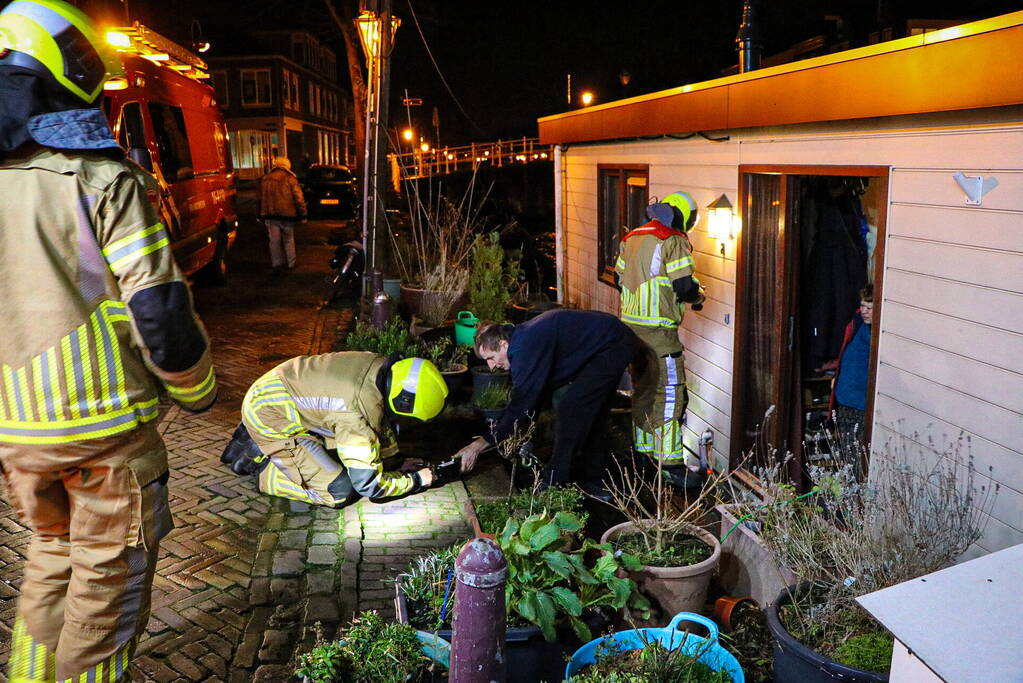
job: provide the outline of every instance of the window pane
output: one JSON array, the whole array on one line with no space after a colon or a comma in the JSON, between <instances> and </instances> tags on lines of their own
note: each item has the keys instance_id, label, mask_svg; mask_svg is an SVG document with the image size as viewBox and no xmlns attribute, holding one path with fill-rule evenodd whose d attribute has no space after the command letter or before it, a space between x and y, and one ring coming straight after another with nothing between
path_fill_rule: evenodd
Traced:
<instances>
[{"instance_id":1,"label":"window pane","mask_svg":"<svg viewBox=\"0 0 1023 683\"><path fill-rule=\"evenodd\" d=\"M613 260L620 234L621 226L621 176L615 172L603 172L601 178L601 193L602 197L600 233L598 237L598 276L603 274L609 266L613 266Z\"/></svg>"},{"instance_id":2,"label":"window pane","mask_svg":"<svg viewBox=\"0 0 1023 683\"><path fill-rule=\"evenodd\" d=\"M627 208L626 229L632 229L647 222L645 212L647 204L647 189L645 185L639 186L630 183L627 187Z\"/></svg>"},{"instance_id":3,"label":"window pane","mask_svg":"<svg viewBox=\"0 0 1023 683\"><path fill-rule=\"evenodd\" d=\"M190 149L183 114L181 108L150 102L148 106L152 121L160 157L160 165L166 180L171 182L189 179L194 176Z\"/></svg>"},{"instance_id":4,"label":"window pane","mask_svg":"<svg viewBox=\"0 0 1023 683\"><path fill-rule=\"evenodd\" d=\"M256 102L256 89L255 72L243 72L241 81L242 83L242 100L244 104L250 104Z\"/></svg>"}]
</instances>

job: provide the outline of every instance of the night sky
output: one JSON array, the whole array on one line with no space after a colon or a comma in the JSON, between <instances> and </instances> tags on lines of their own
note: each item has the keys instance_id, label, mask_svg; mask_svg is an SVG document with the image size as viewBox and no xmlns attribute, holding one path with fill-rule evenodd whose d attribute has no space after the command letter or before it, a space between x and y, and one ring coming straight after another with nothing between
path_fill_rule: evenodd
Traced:
<instances>
[{"instance_id":1,"label":"night sky","mask_svg":"<svg viewBox=\"0 0 1023 683\"><path fill-rule=\"evenodd\" d=\"M438 108L443 145L536 134L535 118L577 107L579 94L588 88L603 102L713 78L737 62L734 41L740 21L742 0L608 2L592 0L393 0L395 14L402 18L393 57L391 84L395 99L407 89L410 96L422 98L425 106L411 110L416 130L429 131L433 106ZM323 0L178 0L129 0L133 16L158 31L187 45L192 18L200 21L215 54L253 29L302 28L335 47L342 64L339 77L348 85L340 36L324 10ZM853 46L863 45L878 9L878 0L760 0L759 12L766 56L826 31L825 15L841 15ZM971 20L1023 9L1023 0L882 0L882 11L895 18L949 18ZM410 12L410 3L443 74L468 115L464 115L444 87L428 57ZM405 108L392 104L392 125L399 126L406 120ZM574 105L566 103L566 76L572 74ZM88 10L117 0L81 0ZM618 77L624 69L632 75L628 88L623 88Z\"/></svg>"}]
</instances>

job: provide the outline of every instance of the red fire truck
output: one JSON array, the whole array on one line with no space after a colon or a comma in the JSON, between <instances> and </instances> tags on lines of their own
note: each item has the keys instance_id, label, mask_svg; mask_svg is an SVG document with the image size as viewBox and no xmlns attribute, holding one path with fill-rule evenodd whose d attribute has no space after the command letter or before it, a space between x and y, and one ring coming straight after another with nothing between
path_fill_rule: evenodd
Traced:
<instances>
[{"instance_id":1,"label":"red fire truck","mask_svg":"<svg viewBox=\"0 0 1023 683\"><path fill-rule=\"evenodd\" d=\"M153 176L147 183L147 192L169 232L175 257L185 274L197 273L214 282L222 282L226 274L226 257L235 237L238 223L235 205L234 171L231 160L226 127L207 78L206 64L196 55L136 22L132 27L112 28L107 33L107 40L120 54L126 78L108 83L104 105L112 131L129 158Z\"/></svg>"}]
</instances>

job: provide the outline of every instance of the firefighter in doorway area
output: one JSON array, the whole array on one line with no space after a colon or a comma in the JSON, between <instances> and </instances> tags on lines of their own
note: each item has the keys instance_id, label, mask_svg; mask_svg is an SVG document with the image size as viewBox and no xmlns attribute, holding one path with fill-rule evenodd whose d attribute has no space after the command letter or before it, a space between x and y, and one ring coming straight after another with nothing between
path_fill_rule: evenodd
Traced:
<instances>
[{"instance_id":1,"label":"firefighter in doorway area","mask_svg":"<svg viewBox=\"0 0 1023 683\"><path fill-rule=\"evenodd\" d=\"M0 272L4 327L0 339L0 466L11 505L32 532L9 650L8 681L23 683L35 681L124 681L140 634L148 621L151 587L160 540L172 526L168 503L166 450L155 426L159 388L185 409L202 410L216 399L216 386L207 339L193 311L190 292L172 256L167 231L156 216L133 169L125 163L99 105L105 82L124 74L86 15L61 0L18 0L0 11Z\"/></svg>"},{"instance_id":2,"label":"firefighter in doorway area","mask_svg":"<svg viewBox=\"0 0 1023 683\"><path fill-rule=\"evenodd\" d=\"M646 362L636 365L645 376L634 381L637 390L633 398L635 450L661 460L670 477L683 485L687 478L684 466L688 464L698 468L697 463L687 463L683 445L683 428L688 400L680 328L686 303L699 311L704 300L704 290L694 273L692 250L687 234L698 221L698 206L689 194L678 191L647 207L649 222L630 231L622 239L615 269L621 292L620 317L648 347Z\"/></svg>"},{"instance_id":3,"label":"firefighter in doorway area","mask_svg":"<svg viewBox=\"0 0 1023 683\"><path fill-rule=\"evenodd\" d=\"M431 468L421 461L407 458L397 471L384 471L383 458L397 449L392 442L390 424L402 417L428 421L441 413L448 391L442 375L430 361L419 358L397 359L364 352L340 352L291 358L264 375L249 388L242 405L242 421L220 459L238 474L258 474L258 489L264 493L318 505L340 508L364 497L379 501L427 490L435 482Z\"/></svg>"}]
</instances>

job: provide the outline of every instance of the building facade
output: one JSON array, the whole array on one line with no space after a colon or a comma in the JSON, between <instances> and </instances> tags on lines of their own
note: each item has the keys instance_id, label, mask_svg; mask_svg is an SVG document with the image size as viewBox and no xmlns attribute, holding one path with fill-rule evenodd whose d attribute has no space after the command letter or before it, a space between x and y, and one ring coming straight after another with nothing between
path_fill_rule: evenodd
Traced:
<instances>
[{"instance_id":1,"label":"building facade","mask_svg":"<svg viewBox=\"0 0 1023 683\"><path fill-rule=\"evenodd\" d=\"M242 179L257 178L268 171L274 156L287 155L297 173L310 163L337 163L347 165L354 160L351 96L339 85L337 57L334 52L310 34L302 31L269 31L253 34L253 43L259 50L233 56L217 56L209 59L212 81L228 127L232 154L238 177Z\"/></svg>"},{"instance_id":2,"label":"building facade","mask_svg":"<svg viewBox=\"0 0 1023 683\"><path fill-rule=\"evenodd\" d=\"M1023 543L1023 163L1023 78L1003 56L1023 49L1023 11L1004 16L539 119L540 142L555 145L556 219L560 286L569 305L617 312L620 300L609 271L623 229L640 224L646 202L681 189L691 193L705 213L693 233L695 268L709 296L701 311L687 312L682 330L690 401L685 441L692 449L705 429L714 430L714 453L720 465L763 464L764 452L789 452L812 464L821 452L814 439L828 405L835 336L856 313L859 286L871 282L874 291L865 411L870 456L969 457L983 486L1000 490L976 553ZM723 230L706 215L722 194L735 206L735 220ZM836 299L819 296L841 284L847 292ZM855 281L836 282L833 275L841 270Z\"/></svg>"}]
</instances>

